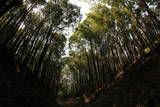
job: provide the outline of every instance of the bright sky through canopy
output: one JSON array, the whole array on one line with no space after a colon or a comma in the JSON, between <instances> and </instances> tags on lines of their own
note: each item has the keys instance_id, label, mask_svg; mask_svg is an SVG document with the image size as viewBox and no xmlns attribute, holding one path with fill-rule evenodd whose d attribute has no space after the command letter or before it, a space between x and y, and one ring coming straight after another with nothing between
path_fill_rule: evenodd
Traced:
<instances>
[{"instance_id":1,"label":"bright sky through canopy","mask_svg":"<svg viewBox=\"0 0 160 107\"><path fill-rule=\"evenodd\" d=\"M91 5L87 2L82 1L78 0L69 0L69 2L75 5L76 5L81 8L80 10L82 15L82 19L81 22L86 19L87 15L86 14L90 12ZM68 42L67 40L67 46L66 44L65 51L66 55L64 56L68 56L69 55ZM73 33L72 30L72 28L69 34L70 35ZM68 39L70 36L67 37L67 38Z\"/></svg>"},{"instance_id":2,"label":"bright sky through canopy","mask_svg":"<svg viewBox=\"0 0 160 107\"><path fill-rule=\"evenodd\" d=\"M82 20L82 22L85 18L86 20L86 14L90 12L91 5L87 2L82 1L78 0L69 0L69 2L75 5L76 5L81 8ZM34 11L34 12L38 13L36 12L39 12L40 8L43 8L44 7L39 7L39 8L35 8ZM46 0L46 2L49 2L51 0Z\"/></svg>"},{"instance_id":3,"label":"bright sky through canopy","mask_svg":"<svg viewBox=\"0 0 160 107\"><path fill-rule=\"evenodd\" d=\"M86 18L86 14L90 12L91 5L87 2L82 1L78 0L69 0L69 2L76 5L81 8L82 20L82 21Z\"/></svg>"}]
</instances>

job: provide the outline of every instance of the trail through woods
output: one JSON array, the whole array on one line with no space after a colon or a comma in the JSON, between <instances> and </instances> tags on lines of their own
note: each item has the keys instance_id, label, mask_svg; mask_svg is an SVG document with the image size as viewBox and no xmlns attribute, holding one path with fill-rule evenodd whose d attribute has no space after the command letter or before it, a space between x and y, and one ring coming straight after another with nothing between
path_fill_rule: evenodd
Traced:
<instances>
[{"instance_id":1,"label":"trail through woods","mask_svg":"<svg viewBox=\"0 0 160 107\"><path fill-rule=\"evenodd\" d=\"M57 100L60 105L68 107L72 106L75 107L85 107L83 106L90 107L137 107L158 107L160 104L160 98L159 100L160 92L160 65L160 58L158 54L153 53L148 56L144 56L141 60L143 61L133 64L128 71L129 72L127 72L120 77L122 78L117 79L110 88L106 89L105 89L99 93L96 97L96 100L93 101L87 104L84 103L83 98L79 99L76 98L62 99Z\"/></svg>"}]
</instances>

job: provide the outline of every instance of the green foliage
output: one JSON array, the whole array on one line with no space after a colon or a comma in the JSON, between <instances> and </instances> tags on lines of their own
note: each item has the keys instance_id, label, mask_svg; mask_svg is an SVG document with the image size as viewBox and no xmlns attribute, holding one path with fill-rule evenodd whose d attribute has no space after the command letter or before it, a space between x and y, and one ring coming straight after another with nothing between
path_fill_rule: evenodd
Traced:
<instances>
[{"instance_id":1,"label":"green foliage","mask_svg":"<svg viewBox=\"0 0 160 107\"><path fill-rule=\"evenodd\" d=\"M137 1L129 0L108 0L96 1L91 13L87 14L87 19L80 23L73 34L69 39L69 57L61 58L64 54L64 48L67 40L64 33L68 27L71 27L80 21L80 8L72 4L68 3L68 0L51 0L50 2L46 2L46 0L26 0L25 2L17 1L20 4L16 5L14 1L8 1L12 4L11 7L5 5L0 11L0 43L7 48L14 54L15 58L23 68L21 75L26 75L26 71L30 71L33 75L31 81L34 82L34 78L38 78L48 87L53 89L55 94L59 93L58 89L60 88L61 94L71 94L76 95L91 92L95 92L96 89L102 86L109 86L117 79L119 74L126 71L129 66L143 55L147 53L155 50L158 44L154 41L159 41L160 23L155 9L150 9L151 4L155 3L158 8L158 1L148 1L141 0Z\"/></svg>"},{"instance_id":2,"label":"green foliage","mask_svg":"<svg viewBox=\"0 0 160 107\"><path fill-rule=\"evenodd\" d=\"M69 39L70 53L70 57L72 60L72 62L68 63L71 72L73 72L72 77L73 75L73 93L86 93L94 91L105 84L109 85L119 77L117 77L121 72L125 72L128 66L132 65L132 62L151 51L155 50L154 41L158 40L159 34L155 31L158 30L159 32L158 24L152 24L156 21L159 22L150 9L145 5L148 2L142 2L123 0L125 1L119 0L106 0L101 2L92 8L92 12L88 14L86 19L78 26L73 34ZM135 6L140 6L142 13L138 14L134 11L137 7ZM149 18L146 13L143 17L143 12L147 12L147 10L151 17ZM153 29L150 29L151 25ZM92 87L92 89L89 88Z\"/></svg>"},{"instance_id":3,"label":"green foliage","mask_svg":"<svg viewBox=\"0 0 160 107\"><path fill-rule=\"evenodd\" d=\"M22 68L21 75L25 75L21 78L26 78L26 72L29 72L33 75L29 78L33 85L36 79L37 78L49 88L51 88L55 95L57 94L59 81L60 81L61 71L63 68L63 62L61 58L64 53L64 49L66 42L66 38L64 34L64 31L67 27L75 25L79 20L80 14L80 10L76 5L69 4L67 0L46 2L45 0L28 0L18 8L14 8L9 11L0 19L0 35L1 33L0 39L0 43L11 51L14 55L15 59ZM35 14L35 8L37 12Z\"/></svg>"}]
</instances>

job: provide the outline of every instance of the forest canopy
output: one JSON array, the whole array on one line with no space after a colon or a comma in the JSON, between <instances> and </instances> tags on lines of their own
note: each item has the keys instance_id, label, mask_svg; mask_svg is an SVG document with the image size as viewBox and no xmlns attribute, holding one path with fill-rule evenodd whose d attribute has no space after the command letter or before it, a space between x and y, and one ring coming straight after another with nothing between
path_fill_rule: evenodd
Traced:
<instances>
[{"instance_id":1,"label":"forest canopy","mask_svg":"<svg viewBox=\"0 0 160 107\"><path fill-rule=\"evenodd\" d=\"M20 64L22 68L21 75L27 75L26 72L33 72L33 80L37 77L49 87L56 87L55 85L59 80L60 76L60 72L63 66L61 57L64 53L64 49L66 41L64 30L69 27L73 26L74 24L79 22L80 18L80 9L76 6L68 3L68 0L55 0L48 2L44 0L27 0L19 2L13 0L6 2L0 1L4 3L4 8L1 8L0 13L1 13L0 22L1 23L0 30L1 35L0 37L1 45L5 46L14 56L15 61L16 60L17 64ZM4 11L8 11L5 14ZM20 4L15 3L18 2L19 3ZM12 7L9 5L13 5Z\"/></svg>"},{"instance_id":2,"label":"forest canopy","mask_svg":"<svg viewBox=\"0 0 160 107\"><path fill-rule=\"evenodd\" d=\"M105 88L109 88L121 75L128 71L131 66L139 61L144 56L146 56L153 52L157 53L158 47L160 43L160 4L159 0L85 0L81 0L84 1L91 2L93 5L85 20L81 21L82 16L80 13L80 7L70 3L69 0L7 0L9 1L0 0L0 46L6 48L13 56L16 63L15 66L20 66L20 71L18 72L25 81L27 75L31 75L29 80L33 85L37 79L54 92L54 95L75 96L81 96L88 94L96 93ZM68 43L69 53L65 56L65 48ZM66 34L71 32L68 28L73 28L73 33L69 36Z\"/></svg>"}]
</instances>

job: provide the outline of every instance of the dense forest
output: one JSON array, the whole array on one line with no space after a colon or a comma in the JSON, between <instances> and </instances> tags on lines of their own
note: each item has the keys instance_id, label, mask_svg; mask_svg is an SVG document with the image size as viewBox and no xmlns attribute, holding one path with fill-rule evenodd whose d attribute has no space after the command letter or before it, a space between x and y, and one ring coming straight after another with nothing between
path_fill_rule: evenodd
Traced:
<instances>
[{"instance_id":1,"label":"dense forest","mask_svg":"<svg viewBox=\"0 0 160 107\"><path fill-rule=\"evenodd\" d=\"M84 2L91 3L92 7L87 15L86 19L82 20L81 8L67 0L0 0L0 107L5 107L9 106L18 107L76 107L145 107L160 107L160 66L159 68L160 60L160 0L78 0Z\"/></svg>"}]
</instances>

